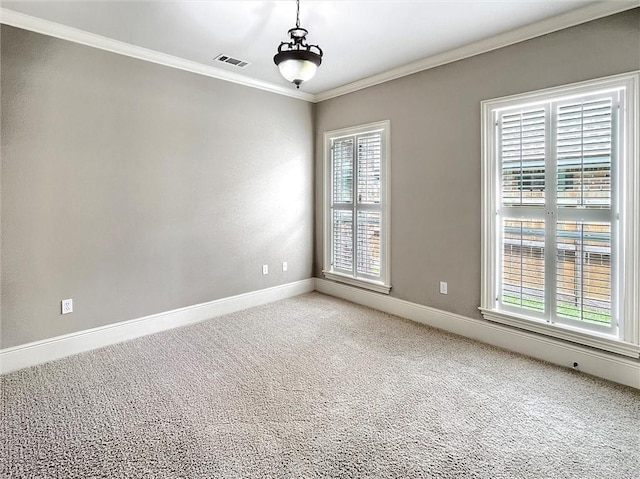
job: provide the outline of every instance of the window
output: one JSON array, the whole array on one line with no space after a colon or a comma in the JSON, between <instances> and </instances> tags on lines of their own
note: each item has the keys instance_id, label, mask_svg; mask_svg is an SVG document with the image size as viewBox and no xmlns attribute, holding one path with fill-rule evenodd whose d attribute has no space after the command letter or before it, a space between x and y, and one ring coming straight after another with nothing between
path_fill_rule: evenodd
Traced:
<instances>
[{"instance_id":1,"label":"window","mask_svg":"<svg viewBox=\"0 0 640 479\"><path fill-rule=\"evenodd\" d=\"M390 292L389 255L389 222L388 218L389 202L388 188L389 180L389 121L324 133L325 157L324 272L326 278L385 293Z\"/></svg>"},{"instance_id":2,"label":"window","mask_svg":"<svg viewBox=\"0 0 640 479\"><path fill-rule=\"evenodd\" d=\"M634 357L640 354L639 288L640 168L638 154L638 72L527 94L483 102L483 268L481 310L487 319Z\"/></svg>"}]
</instances>

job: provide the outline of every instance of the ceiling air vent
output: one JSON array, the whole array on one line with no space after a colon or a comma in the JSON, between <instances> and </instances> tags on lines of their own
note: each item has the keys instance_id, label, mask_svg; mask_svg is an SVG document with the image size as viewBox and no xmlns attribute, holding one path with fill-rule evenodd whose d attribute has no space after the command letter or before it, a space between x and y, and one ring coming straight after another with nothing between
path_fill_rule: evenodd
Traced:
<instances>
[{"instance_id":1,"label":"ceiling air vent","mask_svg":"<svg viewBox=\"0 0 640 479\"><path fill-rule=\"evenodd\" d=\"M217 61L229 64L235 66L239 68L243 68L249 65L249 62L244 61L239 59L228 56L229 55L220 54L214 59Z\"/></svg>"}]
</instances>

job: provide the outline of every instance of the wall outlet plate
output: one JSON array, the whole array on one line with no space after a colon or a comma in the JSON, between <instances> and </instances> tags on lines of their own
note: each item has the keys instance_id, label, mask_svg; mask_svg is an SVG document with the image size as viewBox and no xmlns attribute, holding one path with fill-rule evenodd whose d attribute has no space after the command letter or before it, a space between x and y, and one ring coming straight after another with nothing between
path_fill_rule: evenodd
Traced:
<instances>
[{"instance_id":1,"label":"wall outlet plate","mask_svg":"<svg viewBox=\"0 0 640 479\"><path fill-rule=\"evenodd\" d=\"M267 275L268 273L268 265L263 265L262 268L262 273L263 275Z\"/></svg>"},{"instance_id":2,"label":"wall outlet plate","mask_svg":"<svg viewBox=\"0 0 640 479\"><path fill-rule=\"evenodd\" d=\"M282 263L282 271L285 272L288 270L288 264L286 261Z\"/></svg>"},{"instance_id":3,"label":"wall outlet plate","mask_svg":"<svg viewBox=\"0 0 640 479\"><path fill-rule=\"evenodd\" d=\"M445 295L448 294L447 289L447 282L441 281L440 284L440 293Z\"/></svg>"},{"instance_id":4,"label":"wall outlet plate","mask_svg":"<svg viewBox=\"0 0 640 479\"><path fill-rule=\"evenodd\" d=\"M61 314L68 314L73 312L73 300L71 299L65 299L61 301Z\"/></svg>"}]
</instances>

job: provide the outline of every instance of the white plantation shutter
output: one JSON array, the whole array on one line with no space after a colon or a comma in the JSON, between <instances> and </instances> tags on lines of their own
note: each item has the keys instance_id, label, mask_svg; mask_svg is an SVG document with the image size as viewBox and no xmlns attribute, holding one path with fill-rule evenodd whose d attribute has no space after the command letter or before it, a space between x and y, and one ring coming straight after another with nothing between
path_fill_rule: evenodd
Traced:
<instances>
[{"instance_id":1,"label":"white plantation shutter","mask_svg":"<svg viewBox=\"0 0 640 479\"><path fill-rule=\"evenodd\" d=\"M547 110L543 105L529 108L504 112L499 118L498 126L499 146L499 158L501 177L501 195L502 231L500 301L505 307L525 310L534 314L544 314L546 305L545 296L546 283L545 279L546 255L545 205L547 129Z\"/></svg>"},{"instance_id":2,"label":"white plantation shutter","mask_svg":"<svg viewBox=\"0 0 640 479\"><path fill-rule=\"evenodd\" d=\"M339 210L333 211L333 233L332 237L333 247L333 262L336 269L351 273L353 269L353 214L351 211Z\"/></svg>"},{"instance_id":3,"label":"white plantation shutter","mask_svg":"<svg viewBox=\"0 0 640 479\"><path fill-rule=\"evenodd\" d=\"M373 132L335 140L332 145L333 217L333 233L332 237L333 267L337 270L357 277L380 278L381 186L382 136L380 132ZM354 185L356 199L354 203Z\"/></svg>"},{"instance_id":4,"label":"white plantation shutter","mask_svg":"<svg viewBox=\"0 0 640 479\"><path fill-rule=\"evenodd\" d=\"M540 108L522 112L508 113L503 116L501 130L502 194L503 205L544 205L544 197L543 193L545 186L545 110Z\"/></svg>"},{"instance_id":5,"label":"white plantation shutter","mask_svg":"<svg viewBox=\"0 0 640 479\"><path fill-rule=\"evenodd\" d=\"M352 137L334 142L332 150L333 172L333 204L351 204L353 200L354 157L354 141Z\"/></svg>"},{"instance_id":6,"label":"white plantation shutter","mask_svg":"<svg viewBox=\"0 0 640 479\"><path fill-rule=\"evenodd\" d=\"M379 204L381 195L380 172L381 174L381 133L377 133L369 135L358 137L358 202L362 204Z\"/></svg>"},{"instance_id":7,"label":"white plantation shutter","mask_svg":"<svg viewBox=\"0 0 640 479\"><path fill-rule=\"evenodd\" d=\"M613 143L615 121L614 106L618 101L616 92L605 92L587 96L500 111L496 120L497 158L499 169L501 233L499 293L498 298L503 309L542 318L553 323L557 322L603 332L613 331L616 326L612 294L613 235L612 222L612 166L615 161Z\"/></svg>"},{"instance_id":8,"label":"white plantation shutter","mask_svg":"<svg viewBox=\"0 0 640 479\"><path fill-rule=\"evenodd\" d=\"M523 221L519 220L508 219L504 220L503 241L502 299L503 303L525 309L544 313L544 296L545 284L544 277L545 265L544 242L544 222L529 220Z\"/></svg>"},{"instance_id":9,"label":"white plantation shutter","mask_svg":"<svg viewBox=\"0 0 640 479\"><path fill-rule=\"evenodd\" d=\"M529 93L524 93L482 102L482 257L481 310L485 319L637 359L640 355L640 209L640 149L638 134L640 121L640 72L632 72Z\"/></svg>"},{"instance_id":10,"label":"white plantation shutter","mask_svg":"<svg viewBox=\"0 0 640 479\"><path fill-rule=\"evenodd\" d=\"M613 330L616 325L616 318L612 309L612 224L614 220L612 206L612 165L614 158L612 143L615 122L613 105L619 103L615 93L606 93L560 102L554 106L555 134L556 149L554 159L557 170L556 192L557 204L556 245L557 255L556 266L555 317L558 322L575 325Z\"/></svg>"},{"instance_id":11,"label":"white plantation shutter","mask_svg":"<svg viewBox=\"0 0 640 479\"><path fill-rule=\"evenodd\" d=\"M558 316L574 321L585 321L590 323L606 325L611 323L612 290L611 259L611 224L605 223L559 222L557 229L557 312Z\"/></svg>"},{"instance_id":12,"label":"white plantation shutter","mask_svg":"<svg viewBox=\"0 0 640 479\"><path fill-rule=\"evenodd\" d=\"M570 102L558 107L557 118L557 183L558 205L570 207L592 207L611 208L612 118L612 98L596 98L579 102Z\"/></svg>"},{"instance_id":13,"label":"white plantation shutter","mask_svg":"<svg viewBox=\"0 0 640 479\"><path fill-rule=\"evenodd\" d=\"M381 211L380 205L381 197L381 188L380 179L382 154L381 150L382 144L382 137L380 132L363 135L357 138L358 149L357 154L357 236L357 264L356 275L380 279L380 245Z\"/></svg>"},{"instance_id":14,"label":"white plantation shutter","mask_svg":"<svg viewBox=\"0 0 640 479\"><path fill-rule=\"evenodd\" d=\"M325 266L325 274L332 279L342 280L346 277L365 282L365 287L383 292L389 292L386 241L388 233L385 229L386 220L385 213L388 206L385 196L385 182L387 173L385 169L388 128L386 121L370 128L365 127L349 130L349 135L343 130L335 134L326 134L328 150L329 168L328 175L331 179L329 213L329 264ZM341 275L337 278L334 273Z\"/></svg>"},{"instance_id":15,"label":"white plantation shutter","mask_svg":"<svg viewBox=\"0 0 640 479\"><path fill-rule=\"evenodd\" d=\"M346 138L335 141L332 147L332 161L333 167L332 182L333 186L332 190L333 194L332 202L334 206L332 217L332 238L333 264L335 269L350 274L353 270L354 265L353 202L354 170L354 138Z\"/></svg>"},{"instance_id":16,"label":"white plantation shutter","mask_svg":"<svg viewBox=\"0 0 640 479\"><path fill-rule=\"evenodd\" d=\"M380 211L358 211L357 218L357 271L358 275L364 275L377 278L380 276L380 237L381 215Z\"/></svg>"}]
</instances>

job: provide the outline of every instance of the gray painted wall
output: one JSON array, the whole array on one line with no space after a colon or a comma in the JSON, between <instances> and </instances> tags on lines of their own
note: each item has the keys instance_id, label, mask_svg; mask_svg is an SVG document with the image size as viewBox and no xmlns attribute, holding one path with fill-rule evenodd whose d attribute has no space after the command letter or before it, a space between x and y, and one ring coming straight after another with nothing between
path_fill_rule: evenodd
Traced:
<instances>
[{"instance_id":1,"label":"gray painted wall","mask_svg":"<svg viewBox=\"0 0 640 479\"><path fill-rule=\"evenodd\" d=\"M8 347L308 278L312 269L320 277L322 244L322 132L384 119L391 119L392 163L392 296L477 318L480 286L480 100L640 69L640 9L630 11L320 103L316 108L304 102L113 54L5 26L1 29L1 301L0 348ZM60 299L74 298L75 313L61 316ZM315 244L313 238L314 197L312 153L315 134ZM449 295L438 294L438 281L449 281ZM261 264L270 264L270 275L261 276ZM289 261L289 272L281 273L280 261Z\"/></svg>"},{"instance_id":2,"label":"gray painted wall","mask_svg":"<svg viewBox=\"0 0 640 479\"><path fill-rule=\"evenodd\" d=\"M2 107L1 232L1 344L3 348L304 279L311 277L313 238L313 104L113 54L2 25L1 36L1 102ZM61 316L60 300L73 297L75 313ZM261 275L261 264L270 264L270 275ZM281 261L288 261L288 273L282 273Z\"/></svg>"},{"instance_id":3,"label":"gray painted wall","mask_svg":"<svg viewBox=\"0 0 640 479\"><path fill-rule=\"evenodd\" d=\"M392 296L470 317L479 317L481 244L481 148L480 101L640 69L640 8L524 42L319 103L316 110L316 229L314 274L322 278L322 135L326 131L387 119L391 120L391 268ZM439 294L440 280L448 282L448 296Z\"/></svg>"}]
</instances>

